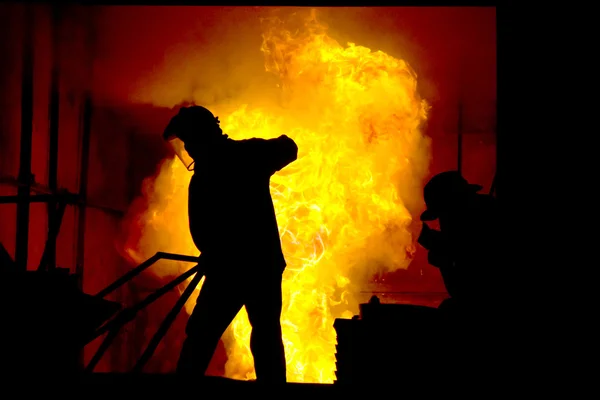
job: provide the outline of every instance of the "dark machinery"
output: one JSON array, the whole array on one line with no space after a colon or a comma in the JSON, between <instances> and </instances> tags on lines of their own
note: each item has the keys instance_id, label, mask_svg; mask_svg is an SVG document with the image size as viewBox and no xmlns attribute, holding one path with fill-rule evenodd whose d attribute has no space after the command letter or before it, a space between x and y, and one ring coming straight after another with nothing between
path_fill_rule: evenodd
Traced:
<instances>
[{"instance_id":1,"label":"dark machinery","mask_svg":"<svg viewBox=\"0 0 600 400\"><path fill-rule=\"evenodd\" d=\"M373 296L368 304L360 304L360 314L350 319L336 319L334 325L337 335L336 358L336 384L381 384L385 382L407 382L430 376L440 367L439 332L440 317L438 308L401 304L381 304L377 297Z\"/></svg>"}]
</instances>

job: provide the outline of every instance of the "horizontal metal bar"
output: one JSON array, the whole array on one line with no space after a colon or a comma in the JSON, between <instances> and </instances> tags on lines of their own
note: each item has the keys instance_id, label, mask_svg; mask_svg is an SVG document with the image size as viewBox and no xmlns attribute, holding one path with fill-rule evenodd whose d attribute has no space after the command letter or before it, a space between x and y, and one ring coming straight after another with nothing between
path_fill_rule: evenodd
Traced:
<instances>
[{"instance_id":1,"label":"horizontal metal bar","mask_svg":"<svg viewBox=\"0 0 600 400\"><path fill-rule=\"evenodd\" d=\"M82 205L91 209L96 209L122 218L125 214L125 211L88 202L89 201L84 202L79 198L76 203L75 200L72 204ZM50 188L44 185L33 182L30 187L31 191L38 194L55 195L56 191L51 190ZM8 176L0 177L0 184L5 184L16 187L23 186L15 178ZM13 200L7 199L3 201L0 199L0 204L8 204L15 203L14 198ZM69 194L78 198L77 194L66 192L66 196ZM53 200L51 196L47 202L52 202ZM35 202L45 202L47 201L39 200ZM59 192L57 195L61 195Z\"/></svg>"},{"instance_id":2,"label":"horizontal metal bar","mask_svg":"<svg viewBox=\"0 0 600 400\"><path fill-rule=\"evenodd\" d=\"M10 176L0 176L0 184L3 184L15 187L29 186L32 192L50 194L51 190L47 187L32 180L29 184L20 182L14 177Z\"/></svg>"},{"instance_id":3,"label":"horizontal metal bar","mask_svg":"<svg viewBox=\"0 0 600 400\"><path fill-rule=\"evenodd\" d=\"M0 204L27 203L45 203L62 198L66 200L70 204L76 204L76 200L77 196L69 193L64 194L60 194L47 194L31 195L22 197L17 195L9 196L0 196Z\"/></svg>"}]
</instances>

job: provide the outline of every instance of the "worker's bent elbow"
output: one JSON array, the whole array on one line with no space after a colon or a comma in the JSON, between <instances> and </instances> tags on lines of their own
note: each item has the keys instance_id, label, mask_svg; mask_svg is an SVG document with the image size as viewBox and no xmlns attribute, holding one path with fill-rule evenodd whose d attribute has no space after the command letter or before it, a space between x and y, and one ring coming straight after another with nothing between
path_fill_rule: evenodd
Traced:
<instances>
[{"instance_id":1,"label":"worker's bent elbow","mask_svg":"<svg viewBox=\"0 0 600 400\"><path fill-rule=\"evenodd\" d=\"M283 152L286 163L287 164L297 160L298 154L298 147L294 140L283 134L280 138L283 144Z\"/></svg>"},{"instance_id":2,"label":"worker's bent elbow","mask_svg":"<svg viewBox=\"0 0 600 400\"><path fill-rule=\"evenodd\" d=\"M298 156L298 147L296 143L291 139L289 140L291 141L290 148L290 162L297 160Z\"/></svg>"}]
</instances>

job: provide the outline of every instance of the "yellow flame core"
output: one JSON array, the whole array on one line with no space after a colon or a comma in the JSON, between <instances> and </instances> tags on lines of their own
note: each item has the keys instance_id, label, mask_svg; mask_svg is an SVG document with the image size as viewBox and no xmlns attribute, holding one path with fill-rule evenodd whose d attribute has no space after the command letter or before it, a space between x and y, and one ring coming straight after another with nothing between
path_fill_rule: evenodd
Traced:
<instances>
[{"instance_id":1,"label":"yellow flame core","mask_svg":"<svg viewBox=\"0 0 600 400\"><path fill-rule=\"evenodd\" d=\"M329 37L312 15L301 34L291 34L276 20L268 21L261 49L266 59L266 70L279 75L283 93L282 106L274 109L252 109L244 104L222 119L222 128L233 140L254 137L271 138L284 133L293 138L299 146L299 159L272 177L271 190L278 221L283 249L288 265L284 274L282 323L289 381L330 383L335 380L335 318L348 318L358 312L357 295L368 279L376 273L409 267L414 244L413 218L422 203L422 185L429 163L429 141L420 131L428 106L418 95L415 74L405 61L351 43L345 48ZM164 163L159 174L146 189L146 197L150 198L148 210L137 221L144 229L135 258L141 260L159 250L197 254L187 228L187 186L191 175L175 157ZM239 379L254 379L253 359L249 348L250 326L244 308L234 320L224 338L228 353L226 376ZM191 313L194 301L189 301L185 309Z\"/></svg>"}]
</instances>

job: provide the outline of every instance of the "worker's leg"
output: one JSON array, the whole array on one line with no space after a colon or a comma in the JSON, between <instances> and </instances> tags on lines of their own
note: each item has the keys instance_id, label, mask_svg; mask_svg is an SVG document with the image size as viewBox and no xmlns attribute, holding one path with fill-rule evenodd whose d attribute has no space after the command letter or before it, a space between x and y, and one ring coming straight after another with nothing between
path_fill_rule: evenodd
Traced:
<instances>
[{"instance_id":1,"label":"worker's leg","mask_svg":"<svg viewBox=\"0 0 600 400\"><path fill-rule=\"evenodd\" d=\"M195 307L188 321L186 329L187 338L185 339L177 367L177 373L188 375L204 375L212 358L219 341L224 332L242 307L243 301L240 293L232 289L231 281L223 276L208 276L205 280L198 296Z\"/></svg>"},{"instance_id":2,"label":"worker's leg","mask_svg":"<svg viewBox=\"0 0 600 400\"><path fill-rule=\"evenodd\" d=\"M251 338L251 349L254 359L257 381L280 383L286 383L286 364L280 319L282 308L282 295L281 288L282 278L281 274L275 273L267 276L263 276L259 279L253 279L253 284L251 292L247 294L245 303L250 323L252 327Z\"/></svg>"}]
</instances>

